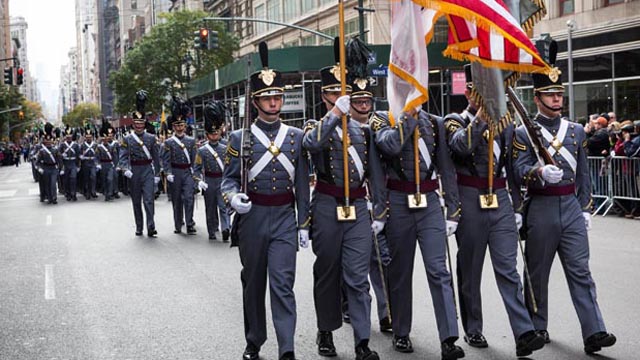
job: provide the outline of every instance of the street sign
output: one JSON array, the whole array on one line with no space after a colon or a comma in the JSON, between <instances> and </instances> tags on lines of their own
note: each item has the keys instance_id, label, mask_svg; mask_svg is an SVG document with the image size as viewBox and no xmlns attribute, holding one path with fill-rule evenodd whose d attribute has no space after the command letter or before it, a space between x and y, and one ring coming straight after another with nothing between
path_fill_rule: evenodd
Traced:
<instances>
[{"instance_id":1,"label":"street sign","mask_svg":"<svg viewBox=\"0 0 640 360\"><path fill-rule=\"evenodd\" d=\"M283 106L281 112L286 113L303 112L305 105L305 100L302 91L287 91L285 93Z\"/></svg>"},{"instance_id":2,"label":"street sign","mask_svg":"<svg viewBox=\"0 0 640 360\"><path fill-rule=\"evenodd\" d=\"M371 69L371 74L372 76L381 77L387 77L388 75L388 67L383 65L381 65L377 67Z\"/></svg>"},{"instance_id":3,"label":"street sign","mask_svg":"<svg viewBox=\"0 0 640 360\"><path fill-rule=\"evenodd\" d=\"M369 84L371 87L375 87L378 86L378 78L374 76L369 76L371 77L368 77Z\"/></svg>"},{"instance_id":4,"label":"street sign","mask_svg":"<svg viewBox=\"0 0 640 360\"><path fill-rule=\"evenodd\" d=\"M451 73L452 89L452 94L455 95L461 95L465 93L466 86L466 82L465 75L464 71L452 71Z\"/></svg>"},{"instance_id":5,"label":"street sign","mask_svg":"<svg viewBox=\"0 0 640 360\"><path fill-rule=\"evenodd\" d=\"M368 63L369 65L378 63L377 62L377 54L375 52L371 52L369 55L368 59Z\"/></svg>"}]
</instances>

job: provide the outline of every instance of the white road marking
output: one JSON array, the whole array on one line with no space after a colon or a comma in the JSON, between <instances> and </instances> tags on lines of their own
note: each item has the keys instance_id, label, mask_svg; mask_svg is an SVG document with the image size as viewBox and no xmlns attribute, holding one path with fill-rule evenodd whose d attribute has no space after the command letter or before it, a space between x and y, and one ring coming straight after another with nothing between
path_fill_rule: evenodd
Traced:
<instances>
[{"instance_id":1,"label":"white road marking","mask_svg":"<svg viewBox=\"0 0 640 360\"><path fill-rule=\"evenodd\" d=\"M50 265L45 265L45 295L44 295L46 300L53 300L56 298L55 289L55 284L53 276L53 265L48 264Z\"/></svg>"},{"instance_id":2,"label":"white road marking","mask_svg":"<svg viewBox=\"0 0 640 360\"><path fill-rule=\"evenodd\" d=\"M52 224L52 215L47 215L46 220L46 225L48 226Z\"/></svg>"},{"instance_id":3,"label":"white road marking","mask_svg":"<svg viewBox=\"0 0 640 360\"><path fill-rule=\"evenodd\" d=\"M7 197L11 197L15 195L17 191L18 190L1 190L0 193L0 198Z\"/></svg>"},{"instance_id":4,"label":"white road marking","mask_svg":"<svg viewBox=\"0 0 640 360\"><path fill-rule=\"evenodd\" d=\"M3 182L8 183L17 183L21 181L20 179L8 179L10 180L6 180Z\"/></svg>"},{"instance_id":5,"label":"white road marking","mask_svg":"<svg viewBox=\"0 0 640 360\"><path fill-rule=\"evenodd\" d=\"M35 187L37 188L31 188L28 190L28 194L31 195L39 195L40 191L39 192L39 188Z\"/></svg>"}]
</instances>

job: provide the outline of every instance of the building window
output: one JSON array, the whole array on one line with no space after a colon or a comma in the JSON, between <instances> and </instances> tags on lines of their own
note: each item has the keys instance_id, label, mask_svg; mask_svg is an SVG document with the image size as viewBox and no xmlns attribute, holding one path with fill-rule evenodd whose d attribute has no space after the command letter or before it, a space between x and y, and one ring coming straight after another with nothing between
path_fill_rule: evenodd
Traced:
<instances>
[{"instance_id":1,"label":"building window","mask_svg":"<svg viewBox=\"0 0 640 360\"><path fill-rule=\"evenodd\" d=\"M302 14L306 14L311 11L314 10L315 10L317 4L316 0L301 0L302 10Z\"/></svg>"},{"instance_id":2,"label":"building window","mask_svg":"<svg viewBox=\"0 0 640 360\"><path fill-rule=\"evenodd\" d=\"M267 19L274 21L279 21L281 20L280 7L280 0L268 0L267 3ZM277 25L273 24L268 24L266 29L270 30L276 28Z\"/></svg>"},{"instance_id":3,"label":"building window","mask_svg":"<svg viewBox=\"0 0 640 360\"><path fill-rule=\"evenodd\" d=\"M573 14L575 10L574 9L574 1L572 0L559 0L559 17L564 16L569 14Z\"/></svg>"},{"instance_id":4,"label":"building window","mask_svg":"<svg viewBox=\"0 0 640 360\"><path fill-rule=\"evenodd\" d=\"M288 22L295 19L299 16L300 0L284 0L284 22Z\"/></svg>"},{"instance_id":5,"label":"building window","mask_svg":"<svg viewBox=\"0 0 640 360\"><path fill-rule=\"evenodd\" d=\"M255 18L260 19L265 19L266 17L265 5L263 4L259 4L261 5L255 7ZM254 23L255 29L255 34L258 35L264 34L266 31L266 23L256 22L257 23Z\"/></svg>"},{"instance_id":6,"label":"building window","mask_svg":"<svg viewBox=\"0 0 640 360\"><path fill-rule=\"evenodd\" d=\"M133 10L137 9L137 0L132 0L131 3L131 9Z\"/></svg>"},{"instance_id":7,"label":"building window","mask_svg":"<svg viewBox=\"0 0 640 360\"><path fill-rule=\"evenodd\" d=\"M301 46L315 46L316 41L315 40L316 35L312 35L304 37L301 40Z\"/></svg>"},{"instance_id":8,"label":"building window","mask_svg":"<svg viewBox=\"0 0 640 360\"><path fill-rule=\"evenodd\" d=\"M320 0L320 6L323 6L331 3L335 3L335 0Z\"/></svg>"},{"instance_id":9,"label":"building window","mask_svg":"<svg viewBox=\"0 0 640 360\"><path fill-rule=\"evenodd\" d=\"M604 6L606 7L612 5L620 4L625 2L625 0L603 0L604 2Z\"/></svg>"},{"instance_id":10,"label":"building window","mask_svg":"<svg viewBox=\"0 0 640 360\"><path fill-rule=\"evenodd\" d=\"M297 39L294 40L289 42L287 42L283 44L283 48L295 47L299 45L299 40Z\"/></svg>"}]
</instances>

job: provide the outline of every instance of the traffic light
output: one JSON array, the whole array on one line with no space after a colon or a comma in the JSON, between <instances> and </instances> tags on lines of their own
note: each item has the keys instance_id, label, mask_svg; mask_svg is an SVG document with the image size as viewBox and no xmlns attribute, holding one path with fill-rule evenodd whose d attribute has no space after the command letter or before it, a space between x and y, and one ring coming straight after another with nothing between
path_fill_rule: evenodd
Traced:
<instances>
[{"instance_id":1,"label":"traffic light","mask_svg":"<svg viewBox=\"0 0 640 360\"><path fill-rule=\"evenodd\" d=\"M19 111L18 114L18 116L20 120L24 119L24 113L23 111Z\"/></svg>"},{"instance_id":2,"label":"traffic light","mask_svg":"<svg viewBox=\"0 0 640 360\"><path fill-rule=\"evenodd\" d=\"M218 32L216 31L209 31L208 40L208 49L215 49L219 48L219 41Z\"/></svg>"},{"instance_id":3,"label":"traffic light","mask_svg":"<svg viewBox=\"0 0 640 360\"><path fill-rule=\"evenodd\" d=\"M201 49L205 50L208 49L209 43L209 30L205 28L201 28L193 34L197 37L194 38L194 48L197 49Z\"/></svg>"},{"instance_id":4,"label":"traffic light","mask_svg":"<svg viewBox=\"0 0 640 360\"><path fill-rule=\"evenodd\" d=\"M13 69L12 67L8 67L4 69L4 84L9 85L13 85Z\"/></svg>"},{"instance_id":5,"label":"traffic light","mask_svg":"<svg viewBox=\"0 0 640 360\"><path fill-rule=\"evenodd\" d=\"M17 76L16 77L16 85L22 85L24 81L24 69L22 68L18 68L16 72Z\"/></svg>"}]
</instances>

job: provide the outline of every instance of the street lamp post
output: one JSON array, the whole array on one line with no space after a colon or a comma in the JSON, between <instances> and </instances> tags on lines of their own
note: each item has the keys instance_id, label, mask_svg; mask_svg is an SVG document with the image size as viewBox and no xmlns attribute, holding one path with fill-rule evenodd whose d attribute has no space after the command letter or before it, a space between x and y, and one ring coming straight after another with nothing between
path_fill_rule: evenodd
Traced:
<instances>
[{"instance_id":1,"label":"street lamp post","mask_svg":"<svg viewBox=\"0 0 640 360\"><path fill-rule=\"evenodd\" d=\"M568 76L569 98L569 119L575 120L574 115L575 117L575 104L573 84L573 65L572 42L572 34L574 30L576 25L574 20L568 20L566 24L568 29L567 52L568 50Z\"/></svg>"}]
</instances>

